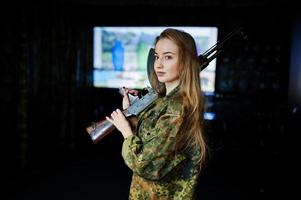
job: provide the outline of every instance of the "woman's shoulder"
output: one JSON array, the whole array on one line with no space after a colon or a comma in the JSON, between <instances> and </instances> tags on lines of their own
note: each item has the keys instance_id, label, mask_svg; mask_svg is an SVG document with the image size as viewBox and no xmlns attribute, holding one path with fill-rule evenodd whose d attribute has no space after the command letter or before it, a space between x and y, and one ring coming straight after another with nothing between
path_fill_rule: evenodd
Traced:
<instances>
[{"instance_id":1,"label":"woman's shoulder","mask_svg":"<svg viewBox=\"0 0 301 200\"><path fill-rule=\"evenodd\" d=\"M183 102L181 97L179 96L181 95L177 95L173 96L174 97L168 99L167 110L168 113L179 114L180 114L182 110L182 106Z\"/></svg>"}]
</instances>

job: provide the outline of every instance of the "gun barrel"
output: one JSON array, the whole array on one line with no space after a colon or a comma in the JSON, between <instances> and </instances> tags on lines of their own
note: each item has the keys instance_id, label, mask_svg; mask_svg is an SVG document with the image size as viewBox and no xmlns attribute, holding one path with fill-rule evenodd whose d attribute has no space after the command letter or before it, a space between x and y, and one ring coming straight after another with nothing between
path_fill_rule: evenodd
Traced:
<instances>
[{"instance_id":1,"label":"gun barrel","mask_svg":"<svg viewBox=\"0 0 301 200\"><path fill-rule=\"evenodd\" d=\"M242 28L240 27L238 28L237 28L231 32L226 35L223 39L219 41L214 45L206 51L204 52L202 56L207 58L214 52L220 49L224 43L230 39L234 36L238 34L243 35L244 35L242 31Z\"/></svg>"}]
</instances>

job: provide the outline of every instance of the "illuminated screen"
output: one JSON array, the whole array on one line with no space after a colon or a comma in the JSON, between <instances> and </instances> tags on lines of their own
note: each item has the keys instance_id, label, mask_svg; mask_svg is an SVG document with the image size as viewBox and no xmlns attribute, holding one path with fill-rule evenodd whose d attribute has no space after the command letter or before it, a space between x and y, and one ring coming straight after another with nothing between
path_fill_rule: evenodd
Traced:
<instances>
[{"instance_id":1,"label":"illuminated screen","mask_svg":"<svg viewBox=\"0 0 301 200\"><path fill-rule=\"evenodd\" d=\"M94 87L113 88L128 87L138 89L144 88L148 85L147 68L147 60L149 49L153 47L155 38L166 28L174 28L182 30L192 35L196 43L198 52L199 55L203 53L217 42L217 27L133 27L94 27L93 62L94 68L93 77ZM215 78L216 60L213 60L200 74L202 82L202 91L210 93L214 92L215 82Z\"/></svg>"}]
</instances>

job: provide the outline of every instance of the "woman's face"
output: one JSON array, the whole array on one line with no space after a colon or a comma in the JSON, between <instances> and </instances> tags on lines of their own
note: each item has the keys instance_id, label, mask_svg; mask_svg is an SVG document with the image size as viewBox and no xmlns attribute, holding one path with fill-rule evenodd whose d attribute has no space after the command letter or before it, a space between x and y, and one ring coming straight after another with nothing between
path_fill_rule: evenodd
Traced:
<instances>
[{"instance_id":1,"label":"woman's face","mask_svg":"<svg viewBox=\"0 0 301 200\"><path fill-rule=\"evenodd\" d=\"M157 43L155 47L155 56L154 69L159 81L163 83L168 84L179 81L180 68L179 63L179 49L178 47L172 40L164 38L165 39L160 39Z\"/></svg>"}]
</instances>

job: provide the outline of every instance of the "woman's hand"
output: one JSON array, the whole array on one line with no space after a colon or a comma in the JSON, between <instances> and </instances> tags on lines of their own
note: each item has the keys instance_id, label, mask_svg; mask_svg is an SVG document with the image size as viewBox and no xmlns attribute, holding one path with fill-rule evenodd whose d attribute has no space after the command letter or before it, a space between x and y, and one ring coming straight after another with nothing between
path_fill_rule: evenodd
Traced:
<instances>
[{"instance_id":1,"label":"woman's hand","mask_svg":"<svg viewBox=\"0 0 301 200\"><path fill-rule=\"evenodd\" d=\"M131 135L133 134L132 131L131 127L128 121L125 117L121 110L117 109L117 110L112 112L111 117L112 118L106 117L106 119L110 122L111 122L122 134L124 138L126 138Z\"/></svg>"},{"instance_id":2,"label":"woman's hand","mask_svg":"<svg viewBox=\"0 0 301 200\"><path fill-rule=\"evenodd\" d=\"M123 87L122 89L123 93L123 98L122 103L123 109L127 109L130 105L130 101L129 96L128 94L132 94L132 95L136 96L138 95L138 91L136 90L131 89Z\"/></svg>"}]
</instances>

